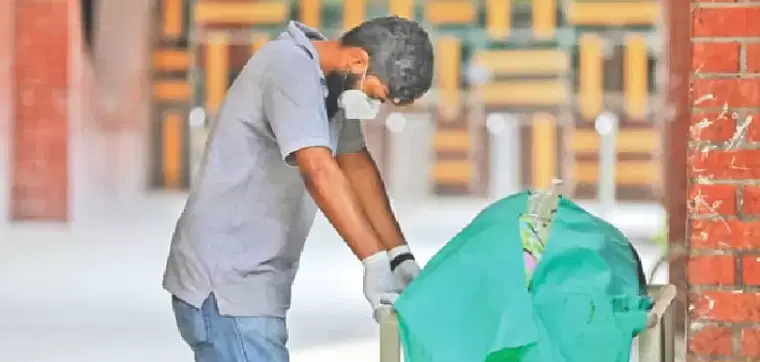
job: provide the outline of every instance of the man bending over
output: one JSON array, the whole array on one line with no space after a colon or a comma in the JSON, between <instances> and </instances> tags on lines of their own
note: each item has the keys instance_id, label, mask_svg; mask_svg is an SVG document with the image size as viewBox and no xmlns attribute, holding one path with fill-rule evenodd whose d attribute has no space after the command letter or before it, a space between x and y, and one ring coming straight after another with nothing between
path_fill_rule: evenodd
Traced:
<instances>
[{"instance_id":1,"label":"man bending over","mask_svg":"<svg viewBox=\"0 0 760 362\"><path fill-rule=\"evenodd\" d=\"M364 266L364 294L373 310L390 301L420 272L393 214L380 175L365 146L360 120L376 118L381 104L408 105L430 90L433 73L433 50L427 33L415 22L396 17L371 19L332 41L300 23L291 22L280 36L256 52L231 86L210 134L199 170L173 236L162 286L172 294L172 303L180 332L199 362L288 362L286 317L291 301L291 289L307 235L318 206Z\"/></svg>"}]
</instances>

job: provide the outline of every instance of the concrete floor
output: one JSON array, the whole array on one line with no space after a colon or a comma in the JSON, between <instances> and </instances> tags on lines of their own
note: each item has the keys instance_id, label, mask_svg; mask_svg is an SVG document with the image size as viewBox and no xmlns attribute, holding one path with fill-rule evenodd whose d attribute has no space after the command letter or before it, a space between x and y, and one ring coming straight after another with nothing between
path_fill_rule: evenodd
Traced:
<instances>
[{"instance_id":1,"label":"concrete floor","mask_svg":"<svg viewBox=\"0 0 760 362\"><path fill-rule=\"evenodd\" d=\"M34 224L0 225L0 361L29 362L159 362L191 361L192 357L175 329L168 296L159 286L171 232L184 200L184 195L157 195L120 202L112 207L80 217L73 225L66 227ZM294 305L289 316L290 342L293 362L348 361L377 361L377 327L361 292L361 267L325 220L318 217L308 241L294 292ZM401 223L419 259L426 261L449 239L474 217L484 204L477 201L451 200L441 201L399 203L397 207ZM651 205L624 207L609 218L626 232L633 233L637 241L659 230L658 220L664 221L661 210ZM659 256L658 250L646 241L636 242L646 267L650 268Z\"/></svg>"}]
</instances>

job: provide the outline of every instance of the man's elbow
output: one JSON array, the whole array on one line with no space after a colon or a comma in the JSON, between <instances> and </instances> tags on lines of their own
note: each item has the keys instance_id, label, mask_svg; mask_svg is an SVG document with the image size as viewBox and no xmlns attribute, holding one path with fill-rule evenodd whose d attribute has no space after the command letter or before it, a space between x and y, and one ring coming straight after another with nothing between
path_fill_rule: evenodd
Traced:
<instances>
[{"instance_id":1,"label":"man's elbow","mask_svg":"<svg viewBox=\"0 0 760 362\"><path fill-rule=\"evenodd\" d=\"M331 180L335 180L335 172L327 165L318 167L306 169L302 169L300 173L307 190L312 194L323 188L331 183Z\"/></svg>"},{"instance_id":2,"label":"man's elbow","mask_svg":"<svg viewBox=\"0 0 760 362\"><path fill-rule=\"evenodd\" d=\"M342 177L341 171L329 150L322 148L310 148L297 151L294 156L297 165L302 178L307 189L311 192L331 183L338 177Z\"/></svg>"}]
</instances>

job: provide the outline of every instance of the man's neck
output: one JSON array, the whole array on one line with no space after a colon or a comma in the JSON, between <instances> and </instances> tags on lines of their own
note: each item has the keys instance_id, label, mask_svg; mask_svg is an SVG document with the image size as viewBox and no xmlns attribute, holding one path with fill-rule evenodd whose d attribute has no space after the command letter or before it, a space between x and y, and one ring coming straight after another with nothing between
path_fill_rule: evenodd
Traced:
<instances>
[{"instance_id":1,"label":"man's neck","mask_svg":"<svg viewBox=\"0 0 760 362\"><path fill-rule=\"evenodd\" d=\"M338 41L332 40L314 40L312 43L315 49L318 54L320 66L324 73L329 73L333 71L342 69L344 61L342 49Z\"/></svg>"}]
</instances>

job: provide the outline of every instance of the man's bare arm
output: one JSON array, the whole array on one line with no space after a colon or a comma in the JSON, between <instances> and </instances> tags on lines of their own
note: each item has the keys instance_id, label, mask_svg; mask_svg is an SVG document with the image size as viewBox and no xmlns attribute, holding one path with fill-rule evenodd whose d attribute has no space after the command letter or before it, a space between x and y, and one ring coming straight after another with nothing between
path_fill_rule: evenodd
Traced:
<instances>
[{"instance_id":1,"label":"man's bare arm","mask_svg":"<svg viewBox=\"0 0 760 362\"><path fill-rule=\"evenodd\" d=\"M398 222L392 210L383 181L374 161L366 148L353 153L342 153L337 156L337 161L355 191L363 210L385 249L390 250L398 246L405 245L406 241Z\"/></svg>"},{"instance_id":2,"label":"man's bare arm","mask_svg":"<svg viewBox=\"0 0 760 362\"><path fill-rule=\"evenodd\" d=\"M360 261L385 249L370 223L351 184L328 149L323 147L310 147L295 152L294 157L309 193L339 234L346 242Z\"/></svg>"}]
</instances>

